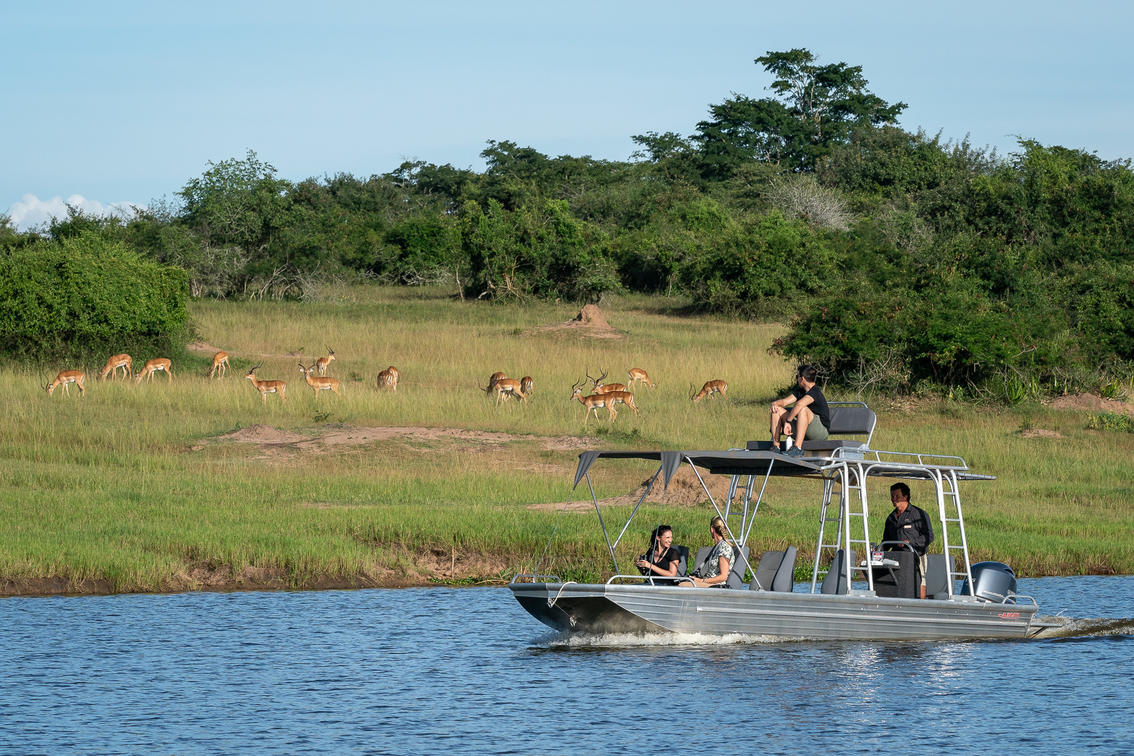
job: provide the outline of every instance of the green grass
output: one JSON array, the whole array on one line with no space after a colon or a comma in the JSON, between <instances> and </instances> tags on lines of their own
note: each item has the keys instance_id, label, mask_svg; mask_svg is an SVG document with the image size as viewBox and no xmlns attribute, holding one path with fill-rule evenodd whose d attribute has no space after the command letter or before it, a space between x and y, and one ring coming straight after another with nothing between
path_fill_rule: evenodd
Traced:
<instances>
[{"instance_id":1,"label":"green grass","mask_svg":"<svg viewBox=\"0 0 1134 756\"><path fill-rule=\"evenodd\" d=\"M766 435L766 404L789 384L793 367L766 352L780 326L672 316L665 301L636 297L603 302L603 312L624 339L592 339L569 330L536 330L572 319L578 307L548 303L507 306L453 301L439 292L345 287L316 302L195 302L191 309L198 338L230 353L232 366L227 379L207 381L208 354L175 366L172 385L161 375L141 385L88 379L86 397L45 395L39 371L0 369L0 460L6 475L0 505L0 581L13 593L50 581L62 590L175 591L270 574L287 586L499 581L534 566L553 530L556 541L539 569L577 578L596 577L608 554L592 513L557 513L529 506L585 497L568 489L578 450L544 441L591 435L608 447L728 448ZM998 411L943 402L905 411L874 400L880 416L874 447L960 453L974 469L1000 478L964 487L969 541L974 557L1007 560L1023 575L1128 572L1134 545L1134 434L1088 428L1086 415L1035 407ZM813 547L817 492L811 485L772 480L751 545L754 552L791 543L801 548L801 564ZM582 405L570 399L570 387L588 371L625 383L628 367L645 367L659 388L636 390L641 417L623 409L613 429L592 419L584 434ZM311 438L350 428L421 427L509 434L499 442L448 434L410 436L320 447L319 443L264 448L219 437L258 425ZM661 508L648 501L617 552L623 561L642 551L645 532L660 520L674 525L680 543L698 544L709 513L705 508ZM494 370L536 378L532 402L497 406L479 390ZM313 395L298 371L329 348L337 354L329 373L344 382L344 396ZM627 493L653 471L631 465L600 481L602 497ZM265 405L243 374L259 363L258 377L288 381L288 403L270 395ZM710 377L728 380L730 397L692 404L688 397ZM397 394L376 391L375 374L392 363L402 374ZM619 528L628 511L615 507L606 520ZM1021 429L1054 430L1060 437L1028 437ZM871 500L885 503L885 484L878 483ZM872 517L880 528L888 505Z\"/></svg>"}]
</instances>

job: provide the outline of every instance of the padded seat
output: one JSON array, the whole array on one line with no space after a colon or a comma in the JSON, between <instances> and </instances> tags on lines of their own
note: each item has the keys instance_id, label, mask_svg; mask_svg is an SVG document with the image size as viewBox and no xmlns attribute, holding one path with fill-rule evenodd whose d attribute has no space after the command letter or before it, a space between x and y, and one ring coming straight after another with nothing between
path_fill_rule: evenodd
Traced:
<instances>
[{"instance_id":1,"label":"padded seat","mask_svg":"<svg viewBox=\"0 0 1134 756\"><path fill-rule=\"evenodd\" d=\"M927 598L942 599L949 598L949 584L953 579L951 574L954 567L953 557L943 554L927 554L926 581L926 594Z\"/></svg>"},{"instance_id":2,"label":"padded seat","mask_svg":"<svg viewBox=\"0 0 1134 756\"><path fill-rule=\"evenodd\" d=\"M844 549L837 550L821 586L821 594L847 594L849 589L845 574L846 567L845 562L846 557ZM857 563L857 553L852 550L850 559L852 564Z\"/></svg>"},{"instance_id":3,"label":"padded seat","mask_svg":"<svg viewBox=\"0 0 1134 756\"><path fill-rule=\"evenodd\" d=\"M790 546L782 551L766 551L761 557L750 586L750 590L760 590L792 592L794 583L793 574L797 551L796 547Z\"/></svg>"}]
</instances>

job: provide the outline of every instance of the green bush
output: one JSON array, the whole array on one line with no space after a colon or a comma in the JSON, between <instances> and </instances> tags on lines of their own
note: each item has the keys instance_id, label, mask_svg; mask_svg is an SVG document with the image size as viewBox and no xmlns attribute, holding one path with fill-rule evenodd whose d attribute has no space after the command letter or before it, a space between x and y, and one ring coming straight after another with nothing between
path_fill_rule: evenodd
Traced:
<instances>
[{"instance_id":1,"label":"green bush","mask_svg":"<svg viewBox=\"0 0 1134 756\"><path fill-rule=\"evenodd\" d=\"M109 241L97 233L84 232L75 237L46 241L0 256L0 354L4 359L23 362L89 358L102 359L109 353L127 350L169 352L181 349L187 326L187 277L183 270L147 261L118 242Z\"/></svg>"}]
</instances>

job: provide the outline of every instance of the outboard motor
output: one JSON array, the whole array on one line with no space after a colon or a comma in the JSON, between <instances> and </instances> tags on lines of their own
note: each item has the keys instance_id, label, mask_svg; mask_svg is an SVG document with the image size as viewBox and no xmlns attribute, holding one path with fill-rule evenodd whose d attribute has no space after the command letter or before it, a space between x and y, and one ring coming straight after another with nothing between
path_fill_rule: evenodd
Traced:
<instances>
[{"instance_id":1,"label":"outboard motor","mask_svg":"<svg viewBox=\"0 0 1134 756\"><path fill-rule=\"evenodd\" d=\"M971 565L971 572L976 589L975 596L995 603L1015 604L1017 579L1011 567L1004 563L992 561L985 561ZM959 595L972 595L967 578L963 583Z\"/></svg>"}]
</instances>

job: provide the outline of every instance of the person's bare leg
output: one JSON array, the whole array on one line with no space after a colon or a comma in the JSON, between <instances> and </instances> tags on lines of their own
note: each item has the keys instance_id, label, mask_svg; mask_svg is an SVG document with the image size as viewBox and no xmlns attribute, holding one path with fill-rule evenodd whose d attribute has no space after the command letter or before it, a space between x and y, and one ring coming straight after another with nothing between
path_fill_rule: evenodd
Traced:
<instances>
[{"instance_id":1,"label":"person's bare leg","mask_svg":"<svg viewBox=\"0 0 1134 756\"><path fill-rule=\"evenodd\" d=\"M780 406L774 406L771 408L770 423L770 428L772 443L774 447L779 447L780 436L784 433L783 424L783 420L786 416L787 410Z\"/></svg>"},{"instance_id":2,"label":"person's bare leg","mask_svg":"<svg viewBox=\"0 0 1134 756\"><path fill-rule=\"evenodd\" d=\"M807 430L815 414L807 407L803 407L797 414L794 423L794 428L795 432L793 435L795 447L796 446L802 449Z\"/></svg>"}]
</instances>

